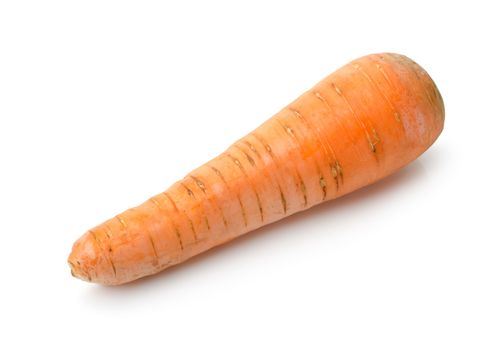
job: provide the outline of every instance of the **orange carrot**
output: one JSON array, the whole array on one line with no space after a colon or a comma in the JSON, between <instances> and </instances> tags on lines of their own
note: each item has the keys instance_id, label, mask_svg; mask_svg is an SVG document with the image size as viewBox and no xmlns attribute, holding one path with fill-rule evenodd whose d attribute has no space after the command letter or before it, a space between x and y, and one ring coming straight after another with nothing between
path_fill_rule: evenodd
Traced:
<instances>
[{"instance_id":1,"label":"orange carrot","mask_svg":"<svg viewBox=\"0 0 490 350\"><path fill-rule=\"evenodd\" d=\"M415 159L431 145L442 131L444 122L444 105L439 91L424 69L405 56L387 53L366 56L349 63L321 81L251 133L236 142L222 154L196 169L162 193L90 230L75 243L68 260L73 275L84 280L113 285L125 283L157 272L257 228L318 204L338 197L383 178Z\"/></svg>"}]
</instances>

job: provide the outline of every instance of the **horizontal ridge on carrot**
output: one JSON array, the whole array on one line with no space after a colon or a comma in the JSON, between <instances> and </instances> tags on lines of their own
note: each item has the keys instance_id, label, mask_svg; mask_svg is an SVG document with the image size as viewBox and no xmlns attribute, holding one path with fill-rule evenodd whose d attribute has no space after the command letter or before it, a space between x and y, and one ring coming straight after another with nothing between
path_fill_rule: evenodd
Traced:
<instances>
[{"instance_id":1,"label":"horizontal ridge on carrot","mask_svg":"<svg viewBox=\"0 0 490 350\"><path fill-rule=\"evenodd\" d=\"M165 191L86 232L74 245L68 260L73 275L84 280L111 285L121 284L155 273L255 229L328 200L339 197L383 178L417 158L435 141L443 129L444 109L442 98L436 86L425 70L406 56L390 53L367 55L349 63L327 77L246 136L237 141L220 155L194 170Z\"/></svg>"}]
</instances>

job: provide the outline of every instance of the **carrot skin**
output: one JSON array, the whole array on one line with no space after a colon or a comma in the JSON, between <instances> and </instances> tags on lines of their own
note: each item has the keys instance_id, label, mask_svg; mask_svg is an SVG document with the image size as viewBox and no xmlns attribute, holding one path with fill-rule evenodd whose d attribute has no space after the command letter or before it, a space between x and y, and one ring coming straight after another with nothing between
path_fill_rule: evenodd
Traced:
<instances>
[{"instance_id":1,"label":"carrot skin","mask_svg":"<svg viewBox=\"0 0 490 350\"><path fill-rule=\"evenodd\" d=\"M432 145L442 131L444 123L444 104L438 89L425 70L406 56L390 53L364 56L347 64L321 81L252 132L236 142L220 155L194 170L165 191L101 224L90 230L74 243L68 262L73 275L84 280L109 285L118 285L155 273L255 229L323 202L339 197L383 178L414 160Z\"/></svg>"}]
</instances>

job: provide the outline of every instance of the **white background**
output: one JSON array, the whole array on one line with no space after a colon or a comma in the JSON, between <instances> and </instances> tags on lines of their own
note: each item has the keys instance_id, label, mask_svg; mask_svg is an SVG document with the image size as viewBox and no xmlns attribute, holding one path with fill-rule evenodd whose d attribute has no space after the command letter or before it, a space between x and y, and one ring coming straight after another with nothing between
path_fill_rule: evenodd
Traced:
<instances>
[{"instance_id":1,"label":"white background","mask_svg":"<svg viewBox=\"0 0 490 350\"><path fill-rule=\"evenodd\" d=\"M489 24L484 2L464 1L458 6L443 2L416 1L248 2L182 1L164 4L160 1L15 1L0 1L0 272L0 349L34 348L104 349L254 349L258 348L387 349L490 349L490 329L489 126ZM154 277L120 287L100 287L71 278L66 260L74 240L89 228L159 192L266 119L326 75L356 57L385 50L406 54L422 65L437 83L446 103L446 127L439 140L426 154L397 174L377 184L265 228Z\"/></svg>"}]
</instances>

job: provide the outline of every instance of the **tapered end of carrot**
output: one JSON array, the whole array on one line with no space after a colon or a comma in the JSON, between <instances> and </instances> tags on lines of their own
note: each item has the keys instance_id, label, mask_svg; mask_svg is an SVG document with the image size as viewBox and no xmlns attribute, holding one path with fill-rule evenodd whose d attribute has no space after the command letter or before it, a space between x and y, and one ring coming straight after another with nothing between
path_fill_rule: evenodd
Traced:
<instances>
[{"instance_id":1,"label":"tapered end of carrot","mask_svg":"<svg viewBox=\"0 0 490 350\"><path fill-rule=\"evenodd\" d=\"M89 231L81 237L74 243L71 254L69 256L68 261L71 271L72 276L85 281L111 285L116 284L114 280L107 277L112 275L111 265L100 248L100 244L92 231Z\"/></svg>"},{"instance_id":2,"label":"tapered end of carrot","mask_svg":"<svg viewBox=\"0 0 490 350\"><path fill-rule=\"evenodd\" d=\"M68 262L73 276L82 280L107 285L119 285L156 272L162 268L158 263L158 258L154 256L155 249L144 230L137 224L140 219L136 211L132 210L128 213L122 213L131 224L131 227L123 226L117 217L111 219L87 232L76 241L68 258ZM111 235L107 235L107 231L111 231ZM166 261L164 266L170 265ZM132 220L131 215L136 215Z\"/></svg>"},{"instance_id":3,"label":"tapered end of carrot","mask_svg":"<svg viewBox=\"0 0 490 350\"><path fill-rule=\"evenodd\" d=\"M378 59L389 62L394 72L399 78L400 86L407 90L400 91L397 99L404 108L400 108L401 113L408 117L402 119L407 137L412 143L414 149L420 147L420 152L415 156L418 156L432 145L442 132L444 126L445 116L445 109L443 100L438 88L432 79L424 68L410 58L406 56L394 53L376 55Z\"/></svg>"},{"instance_id":4,"label":"tapered end of carrot","mask_svg":"<svg viewBox=\"0 0 490 350\"><path fill-rule=\"evenodd\" d=\"M96 265L97 255L94 246L88 237L90 235L86 234L74 243L72 251L68 259L68 263L71 269L71 274L76 277L85 281L92 281L92 277L93 271Z\"/></svg>"},{"instance_id":5,"label":"tapered end of carrot","mask_svg":"<svg viewBox=\"0 0 490 350\"><path fill-rule=\"evenodd\" d=\"M403 134L397 137L393 137L392 141L385 143L404 151L390 153L394 157L388 162L389 166L384 176L411 162L427 150L437 139L443 130L445 118L445 111L443 99L435 83L424 68L407 56L395 53L380 53L366 56L354 61L370 70L373 76L381 77L379 81L390 88L385 90L390 106L394 111L395 119L401 127ZM389 130L385 128L383 137L387 138Z\"/></svg>"}]
</instances>

